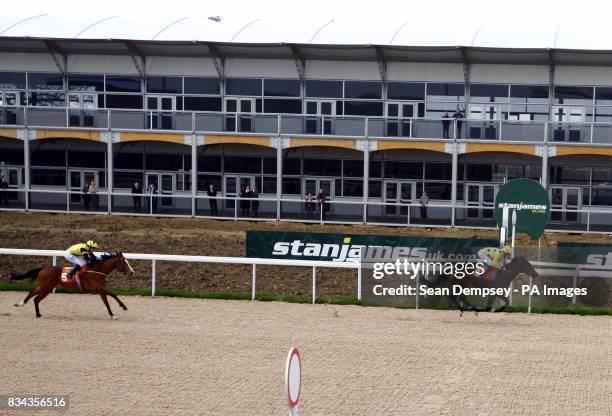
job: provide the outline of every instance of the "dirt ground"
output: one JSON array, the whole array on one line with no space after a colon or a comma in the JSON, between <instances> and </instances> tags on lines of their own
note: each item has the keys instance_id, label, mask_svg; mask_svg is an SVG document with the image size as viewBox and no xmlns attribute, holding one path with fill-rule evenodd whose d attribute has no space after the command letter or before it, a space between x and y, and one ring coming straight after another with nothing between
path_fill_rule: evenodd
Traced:
<instances>
[{"instance_id":1,"label":"dirt ground","mask_svg":"<svg viewBox=\"0 0 612 416\"><path fill-rule=\"evenodd\" d=\"M245 253L245 238L247 229L263 230L382 234L387 235L414 235L487 238L497 238L497 232L465 229L434 229L366 226L319 225L294 223L227 221L175 218L144 218L140 217L0 212L0 248L63 249L77 241L93 238L101 243L104 250L145 253L226 256L244 257ZM157 287L161 289L178 289L212 291L233 291L250 292L251 271L249 266L233 266L209 264L199 265L161 262L157 267ZM286 294L311 294L311 270L298 268L258 267L258 291ZM356 272L335 269L319 270L317 281L318 295L354 295L356 291ZM113 274L108 286L126 288L150 288L151 262L135 262L136 278L129 279L119 274ZM41 258L13 256L0 256L0 279L5 279L10 271L23 271L46 264ZM611 243L612 238L604 235L583 235L554 233L547 236L548 244L554 246L557 241L573 241ZM537 244L525 236L519 236L519 245Z\"/></svg>"},{"instance_id":2,"label":"dirt ground","mask_svg":"<svg viewBox=\"0 0 612 416\"><path fill-rule=\"evenodd\" d=\"M113 303L120 320L110 321L99 298L92 295L51 294L41 305L43 318L35 319L32 304L19 309L11 306L24 296L18 292L0 292L0 394L69 394L70 408L65 415L140 415L193 414L216 415L286 415L283 372L287 351L292 345L300 348L303 361L303 376L301 410L303 415L495 415L573 415L608 416L612 413L610 364L612 360L612 317L510 314L467 314L460 318L457 312L342 306L189 299L124 297L129 310L124 313ZM4 415L24 415L26 411L0 412ZM30 414L56 414L49 411Z\"/></svg>"}]
</instances>

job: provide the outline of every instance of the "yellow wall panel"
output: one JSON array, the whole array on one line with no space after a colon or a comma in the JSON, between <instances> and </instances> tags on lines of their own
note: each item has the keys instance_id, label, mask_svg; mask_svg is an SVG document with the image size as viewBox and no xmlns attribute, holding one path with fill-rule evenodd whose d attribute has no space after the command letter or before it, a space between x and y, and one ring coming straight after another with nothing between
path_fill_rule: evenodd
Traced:
<instances>
[{"instance_id":1,"label":"yellow wall panel","mask_svg":"<svg viewBox=\"0 0 612 416\"><path fill-rule=\"evenodd\" d=\"M270 140L268 136L263 137L259 136L248 136L226 135L205 135L204 140L204 145L221 144L247 144L270 147Z\"/></svg>"},{"instance_id":2,"label":"yellow wall panel","mask_svg":"<svg viewBox=\"0 0 612 416\"><path fill-rule=\"evenodd\" d=\"M312 138L291 138L290 145L291 148L298 147L315 146L328 147L332 147L352 149L357 149L356 140L352 139L334 139Z\"/></svg>"}]
</instances>

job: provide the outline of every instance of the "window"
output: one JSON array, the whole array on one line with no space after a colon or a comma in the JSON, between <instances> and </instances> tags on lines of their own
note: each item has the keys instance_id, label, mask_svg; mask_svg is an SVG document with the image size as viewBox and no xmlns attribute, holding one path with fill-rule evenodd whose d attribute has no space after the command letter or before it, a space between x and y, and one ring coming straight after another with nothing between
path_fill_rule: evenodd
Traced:
<instances>
[{"instance_id":1,"label":"window","mask_svg":"<svg viewBox=\"0 0 612 416\"><path fill-rule=\"evenodd\" d=\"M302 104L301 100L281 99L264 99L264 113L281 113L300 114L302 111Z\"/></svg>"},{"instance_id":2,"label":"window","mask_svg":"<svg viewBox=\"0 0 612 416\"><path fill-rule=\"evenodd\" d=\"M147 170L155 170L174 171L183 170L182 159L182 155L176 154L145 154L145 166Z\"/></svg>"},{"instance_id":3,"label":"window","mask_svg":"<svg viewBox=\"0 0 612 416\"><path fill-rule=\"evenodd\" d=\"M196 97L184 96L184 109L192 111L222 111L222 103L220 97Z\"/></svg>"},{"instance_id":4,"label":"window","mask_svg":"<svg viewBox=\"0 0 612 416\"><path fill-rule=\"evenodd\" d=\"M283 174L286 175L300 175L301 173L301 159L297 158L283 158L282 166Z\"/></svg>"},{"instance_id":5,"label":"window","mask_svg":"<svg viewBox=\"0 0 612 416\"><path fill-rule=\"evenodd\" d=\"M50 73L34 73L30 72L27 77L29 89L48 90L59 90L63 89L63 79L62 75L58 74Z\"/></svg>"},{"instance_id":6,"label":"window","mask_svg":"<svg viewBox=\"0 0 612 416\"><path fill-rule=\"evenodd\" d=\"M147 92L152 93L172 93L181 94L183 90L182 83L182 77L160 76L148 76L146 80L146 84Z\"/></svg>"},{"instance_id":7,"label":"window","mask_svg":"<svg viewBox=\"0 0 612 416\"><path fill-rule=\"evenodd\" d=\"M607 184L612 185L612 168L606 167L597 167L593 168L592 177L592 184Z\"/></svg>"},{"instance_id":8,"label":"window","mask_svg":"<svg viewBox=\"0 0 612 416\"><path fill-rule=\"evenodd\" d=\"M262 96L262 80L253 78L227 78L225 86L227 96L228 95L234 95L257 96Z\"/></svg>"},{"instance_id":9,"label":"window","mask_svg":"<svg viewBox=\"0 0 612 416\"><path fill-rule=\"evenodd\" d=\"M135 182L138 182L142 189L143 181L143 172L131 172L115 171L113 174L113 186L116 188L131 188Z\"/></svg>"},{"instance_id":10,"label":"window","mask_svg":"<svg viewBox=\"0 0 612 416\"><path fill-rule=\"evenodd\" d=\"M342 187L343 196L348 197L363 197L363 180L350 180L344 179Z\"/></svg>"},{"instance_id":11,"label":"window","mask_svg":"<svg viewBox=\"0 0 612 416\"><path fill-rule=\"evenodd\" d=\"M197 190L203 192L208 190L211 183L217 191L222 191L222 177L219 175L205 175L199 174L197 179L198 181L197 186ZM220 194L216 196L221 196Z\"/></svg>"},{"instance_id":12,"label":"window","mask_svg":"<svg viewBox=\"0 0 612 416\"><path fill-rule=\"evenodd\" d=\"M508 100L509 89L509 85L485 84L472 84L470 88L470 93L471 97L481 97L486 98L486 101L494 102L504 101ZM476 101L482 101L482 98L475 100Z\"/></svg>"},{"instance_id":13,"label":"window","mask_svg":"<svg viewBox=\"0 0 612 416\"><path fill-rule=\"evenodd\" d=\"M395 100L423 100L425 97L425 84L421 83L409 83L393 82L389 82L387 86L387 98Z\"/></svg>"},{"instance_id":14,"label":"window","mask_svg":"<svg viewBox=\"0 0 612 416\"><path fill-rule=\"evenodd\" d=\"M106 75L106 91L115 92L142 92L141 85L141 78L134 76L122 76Z\"/></svg>"},{"instance_id":15,"label":"window","mask_svg":"<svg viewBox=\"0 0 612 416\"><path fill-rule=\"evenodd\" d=\"M589 184L590 168L566 167L550 167L550 184L572 184L585 185Z\"/></svg>"},{"instance_id":16,"label":"window","mask_svg":"<svg viewBox=\"0 0 612 416\"><path fill-rule=\"evenodd\" d=\"M65 150L33 150L31 154L31 166L59 166L63 167L66 165Z\"/></svg>"},{"instance_id":17,"label":"window","mask_svg":"<svg viewBox=\"0 0 612 416\"><path fill-rule=\"evenodd\" d=\"M261 173L261 157L228 156L224 156L224 172L241 173Z\"/></svg>"},{"instance_id":18,"label":"window","mask_svg":"<svg viewBox=\"0 0 612 416\"><path fill-rule=\"evenodd\" d=\"M222 172L221 165L221 156L209 155L198 155L197 167L198 171L205 172Z\"/></svg>"},{"instance_id":19,"label":"window","mask_svg":"<svg viewBox=\"0 0 612 416\"><path fill-rule=\"evenodd\" d=\"M143 153L115 153L113 161L113 167L116 169L134 169L143 170Z\"/></svg>"},{"instance_id":20,"label":"window","mask_svg":"<svg viewBox=\"0 0 612 416\"><path fill-rule=\"evenodd\" d=\"M345 81L345 98L372 99L378 99L382 98L382 82L358 81Z\"/></svg>"},{"instance_id":21,"label":"window","mask_svg":"<svg viewBox=\"0 0 612 416\"><path fill-rule=\"evenodd\" d=\"M383 116L383 102L367 101L346 101L344 104L344 111L345 115L372 116Z\"/></svg>"},{"instance_id":22,"label":"window","mask_svg":"<svg viewBox=\"0 0 612 416\"><path fill-rule=\"evenodd\" d=\"M341 167L342 165L341 160L335 159L304 159L304 175L323 176L341 176Z\"/></svg>"},{"instance_id":23,"label":"window","mask_svg":"<svg viewBox=\"0 0 612 416\"><path fill-rule=\"evenodd\" d=\"M0 155L0 167L2 164L13 165L24 165L24 155L23 150L19 149L2 149Z\"/></svg>"},{"instance_id":24,"label":"window","mask_svg":"<svg viewBox=\"0 0 612 416\"><path fill-rule=\"evenodd\" d=\"M423 167L421 162L403 162L385 161L384 168L384 177L387 178L415 179L422 179L423 175Z\"/></svg>"},{"instance_id":25,"label":"window","mask_svg":"<svg viewBox=\"0 0 612 416\"><path fill-rule=\"evenodd\" d=\"M263 160L263 173L266 174L276 174L277 172L277 162L276 158L268 157L264 157Z\"/></svg>"},{"instance_id":26,"label":"window","mask_svg":"<svg viewBox=\"0 0 612 416\"><path fill-rule=\"evenodd\" d=\"M283 178L282 183L282 194L296 195L300 195L301 193L301 183L300 178Z\"/></svg>"},{"instance_id":27,"label":"window","mask_svg":"<svg viewBox=\"0 0 612 416\"><path fill-rule=\"evenodd\" d=\"M184 94L203 94L220 95L220 82L218 78L184 77Z\"/></svg>"},{"instance_id":28,"label":"window","mask_svg":"<svg viewBox=\"0 0 612 416\"><path fill-rule=\"evenodd\" d=\"M299 80L281 79L264 79L264 95L267 96L294 97L300 97L300 84Z\"/></svg>"},{"instance_id":29,"label":"window","mask_svg":"<svg viewBox=\"0 0 612 416\"><path fill-rule=\"evenodd\" d=\"M65 94L61 93L45 92L32 92L28 94L28 102L30 106L40 106L61 107L65 107Z\"/></svg>"},{"instance_id":30,"label":"window","mask_svg":"<svg viewBox=\"0 0 612 416\"><path fill-rule=\"evenodd\" d=\"M452 187L451 183L439 182L425 182L425 191L430 199L441 200L451 200L451 191Z\"/></svg>"},{"instance_id":31,"label":"window","mask_svg":"<svg viewBox=\"0 0 612 416\"><path fill-rule=\"evenodd\" d=\"M110 108L139 109L143 108L143 95L126 95L110 94L106 94L106 108Z\"/></svg>"},{"instance_id":32,"label":"window","mask_svg":"<svg viewBox=\"0 0 612 416\"><path fill-rule=\"evenodd\" d=\"M370 180L368 185L369 189L369 197L372 198L377 198L381 197L381 181L379 180Z\"/></svg>"},{"instance_id":33,"label":"window","mask_svg":"<svg viewBox=\"0 0 612 416\"><path fill-rule=\"evenodd\" d=\"M363 161L357 160L343 160L343 177L363 177Z\"/></svg>"},{"instance_id":34,"label":"window","mask_svg":"<svg viewBox=\"0 0 612 416\"><path fill-rule=\"evenodd\" d=\"M74 91L104 91L104 77L101 75L70 75L68 79L68 84L69 90Z\"/></svg>"},{"instance_id":35,"label":"window","mask_svg":"<svg viewBox=\"0 0 612 416\"><path fill-rule=\"evenodd\" d=\"M306 92L306 96L309 97L334 98L343 98L343 92L342 81L313 80L308 80L305 82Z\"/></svg>"},{"instance_id":36,"label":"window","mask_svg":"<svg viewBox=\"0 0 612 416\"><path fill-rule=\"evenodd\" d=\"M452 180L452 163L429 163L425 162L425 179L438 180Z\"/></svg>"},{"instance_id":37,"label":"window","mask_svg":"<svg viewBox=\"0 0 612 416\"><path fill-rule=\"evenodd\" d=\"M510 88L511 101L513 102L546 103L549 98L549 90L548 86L530 85L512 85Z\"/></svg>"},{"instance_id":38,"label":"window","mask_svg":"<svg viewBox=\"0 0 612 416\"><path fill-rule=\"evenodd\" d=\"M68 151L68 166L73 167L81 167L104 168L105 166L105 158L106 156L104 152L75 151Z\"/></svg>"},{"instance_id":39,"label":"window","mask_svg":"<svg viewBox=\"0 0 612 416\"><path fill-rule=\"evenodd\" d=\"M0 89L25 89L26 85L26 73L8 72L0 72Z\"/></svg>"},{"instance_id":40,"label":"window","mask_svg":"<svg viewBox=\"0 0 612 416\"><path fill-rule=\"evenodd\" d=\"M263 177L262 193L272 194L276 194L276 186L277 182L275 177Z\"/></svg>"},{"instance_id":41,"label":"window","mask_svg":"<svg viewBox=\"0 0 612 416\"><path fill-rule=\"evenodd\" d=\"M597 87L596 90L596 104L612 105L612 87Z\"/></svg>"},{"instance_id":42,"label":"window","mask_svg":"<svg viewBox=\"0 0 612 416\"><path fill-rule=\"evenodd\" d=\"M591 205L597 205L612 206L612 188L592 188L592 194Z\"/></svg>"},{"instance_id":43,"label":"window","mask_svg":"<svg viewBox=\"0 0 612 416\"><path fill-rule=\"evenodd\" d=\"M463 101L465 94L465 89L464 84L458 83L427 83L427 100L434 101Z\"/></svg>"},{"instance_id":44,"label":"window","mask_svg":"<svg viewBox=\"0 0 612 416\"><path fill-rule=\"evenodd\" d=\"M66 186L66 175L65 170L42 169L36 168L32 168L32 185L60 186Z\"/></svg>"},{"instance_id":45,"label":"window","mask_svg":"<svg viewBox=\"0 0 612 416\"><path fill-rule=\"evenodd\" d=\"M485 164L466 164L466 179L469 181L475 181L492 182L493 174L493 165Z\"/></svg>"},{"instance_id":46,"label":"window","mask_svg":"<svg viewBox=\"0 0 612 416\"><path fill-rule=\"evenodd\" d=\"M382 161L370 161L369 172L369 177L376 178L381 178L382 176Z\"/></svg>"},{"instance_id":47,"label":"window","mask_svg":"<svg viewBox=\"0 0 612 416\"><path fill-rule=\"evenodd\" d=\"M555 103L562 104L587 104L592 102L593 96L593 88L591 87L560 86L556 86L554 91L555 97Z\"/></svg>"}]
</instances>

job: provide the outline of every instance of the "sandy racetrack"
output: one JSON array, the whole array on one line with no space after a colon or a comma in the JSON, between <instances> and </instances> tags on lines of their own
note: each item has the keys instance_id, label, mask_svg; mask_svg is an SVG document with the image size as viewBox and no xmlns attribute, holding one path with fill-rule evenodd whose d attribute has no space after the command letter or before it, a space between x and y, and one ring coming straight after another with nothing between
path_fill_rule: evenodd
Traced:
<instances>
[{"instance_id":1,"label":"sandy racetrack","mask_svg":"<svg viewBox=\"0 0 612 416\"><path fill-rule=\"evenodd\" d=\"M0 394L70 394L70 415L146 415L150 414L259 415L286 415L283 392L284 361L289 346L298 345L303 357L302 414L307 415L456 415L460 414L563 415L612 415L612 369L612 317L509 314L468 314L460 319L457 312L342 306L163 298L124 297L129 309L126 313L111 305L121 320L110 321L98 296L53 294L40 305L44 318L35 319L32 304L18 310L11 305L22 298L24 293L0 291Z\"/></svg>"}]
</instances>

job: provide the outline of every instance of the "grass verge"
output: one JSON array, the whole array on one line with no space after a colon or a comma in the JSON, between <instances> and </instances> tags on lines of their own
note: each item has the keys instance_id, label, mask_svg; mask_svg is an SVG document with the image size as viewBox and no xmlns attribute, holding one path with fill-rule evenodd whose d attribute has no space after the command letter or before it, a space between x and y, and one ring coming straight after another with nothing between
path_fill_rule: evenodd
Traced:
<instances>
[{"instance_id":1,"label":"grass verge","mask_svg":"<svg viewBox=\"0 0 612 416\"><path fill-rule=\"evenodd\" d=\"M251 294L243 292L216 292L173 290L157 290L156 296L170 297L212 299L233 300L251 300ZM576 306L564 306L562 307L544 307L532 308L532 313L549 314L571 314L587 316L604 315L612 316L612 308ZM278 301L292 303L311 303L313 298L309 295L285 295L266 293L258 293L255 299L261 301ZM316 304L353 305L361 305L360 301L353 297L345 296L320 296L316 298ZM33 284L13 283L0 283L0 291L30 291L34 286ZM113 289L114 294L125 296L150 296L151 292L147 289ZM506 311L510 313L527 313L527 307L509 307ZM58 288L57 293L74 293L73 291L69 291L62 288Z\"/></svg>"}]
</instances>

